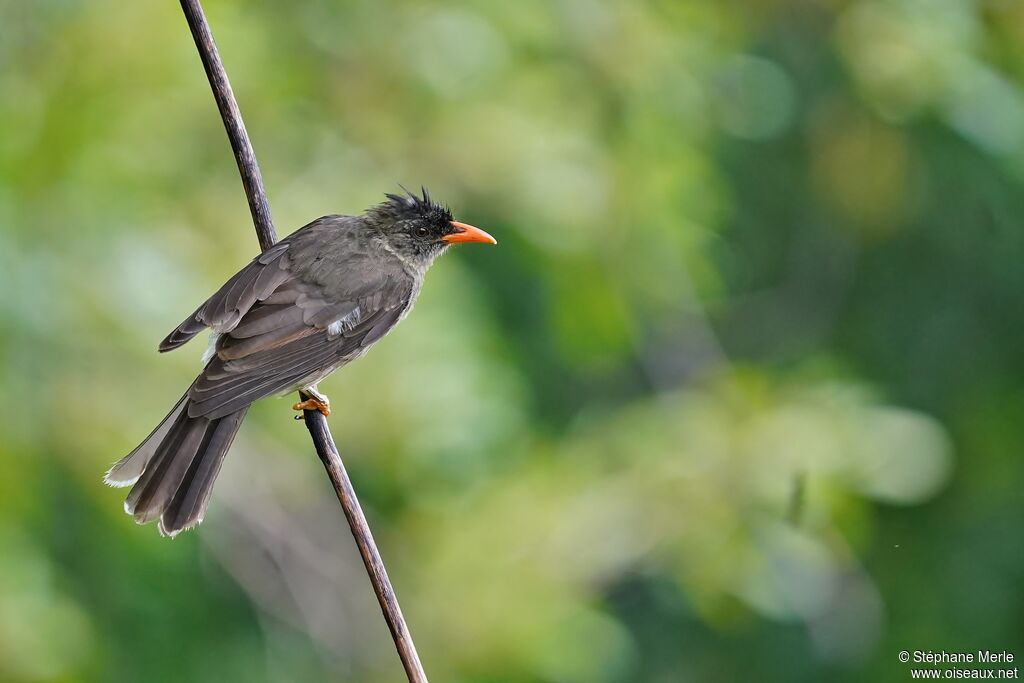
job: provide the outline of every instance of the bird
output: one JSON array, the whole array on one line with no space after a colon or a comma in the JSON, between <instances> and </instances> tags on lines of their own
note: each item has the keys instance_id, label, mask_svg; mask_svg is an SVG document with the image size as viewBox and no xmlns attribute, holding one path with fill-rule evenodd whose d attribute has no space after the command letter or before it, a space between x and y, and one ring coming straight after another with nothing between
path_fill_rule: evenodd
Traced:
<instances>
[{"instance_id":1,"label":"bird","mask_svg":"<svg viewBox=\"0 0 1024 683\"><path fill-rule=\"evenodd\" d=\"M112 487L132 487L123 506L139 525L157 520L160 534L172 537L202 522L218 472L250 405L261 398L301 391L304 399L292 408L330 414L330 400L316 388L321 380L364 354L407 316L419 294L427 271L438 256L454 244L474 242L496 244L496 239L481 229L454 220L450 208L434 201L424 187L420 193L386 194L385 199L359 216L329 215L318 218L270 247L241 269L163 339L158 348L161 353L177 349L208 327L211 331L203 369L167 415L140 445L108 469L103 480Z\"/></svg>"}]
</instances>

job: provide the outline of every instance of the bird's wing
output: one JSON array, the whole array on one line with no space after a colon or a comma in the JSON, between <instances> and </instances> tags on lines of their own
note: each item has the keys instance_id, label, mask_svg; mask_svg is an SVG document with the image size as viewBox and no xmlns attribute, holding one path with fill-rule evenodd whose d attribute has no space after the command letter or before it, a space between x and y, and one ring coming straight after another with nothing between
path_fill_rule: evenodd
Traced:
<instances>
[{"instance_id":1,"label":"bird's wing","mask_svg":"<svg viewBox=\"0 0 1024 683\"><path fill-rule=\"evenodd\" d=\"M215 293L166 337L159 345L159 351L163 352L178 348L208 326L217 332L225 332L233 329L254 304L268 296L292 277L286 254L292 243L285 241L277 244L261 254L230 279Z\"/></svg>"},{"instance_id":2,"label":"bird's wing","mask_svg":"<svg viewBox=\"0 0 1024 683\"><path fill-rule=\"evenodd\" d=\"M215 418L232 412L261 398L294 388L328 368L336 368L358 355L395 325L409 306L413 293L413 280L396 262L376 263L356 259L343 271L333 273L329 286L312 283L293 276L281 283L277 289L252 305L217 341L215 355L190 390L189 415Z\"/></svg>"},{"instance_id":3,"label":"bird's wing","mask_svg":"<svg viewBox=\"0 0 1024 683\"><path fill-rule=\"evenodd\" d=\"M172 350L182 345L208 326L217 333L231 332L256 303L264 300L283 285L296 278L314 281L322 274L318 269L330 268L334 259L324 257L323 251L326 247L334 257L353 250L365 260L365 245L360 242L360 231L352 229L359 225L359 219L350 216L328 215L316 219L263 252L237 273L164 339L158 348L162 352ZM295 273L305 267L305 278ZM357 266L361 259L355 258L353 262Z\"/></svg>"}]
</instances>

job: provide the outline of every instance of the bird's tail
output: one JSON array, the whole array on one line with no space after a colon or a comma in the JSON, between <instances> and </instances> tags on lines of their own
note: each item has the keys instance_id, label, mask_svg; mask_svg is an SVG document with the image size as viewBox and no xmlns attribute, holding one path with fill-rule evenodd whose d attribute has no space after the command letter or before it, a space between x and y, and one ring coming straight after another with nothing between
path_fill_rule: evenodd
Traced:
<instances>
[{"instance_id":1,"label":"bird's tail","mask_svg":"<svg viewBox=\"0 0 1024 683\"><path fill-rule=\"evenodd\" d=\"M190 417L188 413L189 400L187 392L158 426L135 450L112 466L105 476L106 484L119 487L133 486L125 502L125 509L140 525L158 519L161 535L173 536L202 522L216 475L249 407L244 408L220 418Z\"/></svg>"}]
</instances>

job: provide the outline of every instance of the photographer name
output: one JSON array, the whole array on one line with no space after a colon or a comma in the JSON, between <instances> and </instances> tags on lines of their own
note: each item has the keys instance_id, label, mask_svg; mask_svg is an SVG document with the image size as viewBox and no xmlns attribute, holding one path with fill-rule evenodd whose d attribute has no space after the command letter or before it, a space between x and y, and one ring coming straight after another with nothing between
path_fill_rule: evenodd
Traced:
<instances>
[{"instance_id":1,"label":"photographer name","mask_svg":"<svg viewBox=\"0 0 1024 683\"><path fill-rule=\"evenodd\" d=\"M1013 653L1006 651L994 651L980 650L976 653L971 652L922 651L918 650L913 652L913 662L918 663L938 664L943 663L1010 663L1014 661Z\"/></svg>"}]
</instances>

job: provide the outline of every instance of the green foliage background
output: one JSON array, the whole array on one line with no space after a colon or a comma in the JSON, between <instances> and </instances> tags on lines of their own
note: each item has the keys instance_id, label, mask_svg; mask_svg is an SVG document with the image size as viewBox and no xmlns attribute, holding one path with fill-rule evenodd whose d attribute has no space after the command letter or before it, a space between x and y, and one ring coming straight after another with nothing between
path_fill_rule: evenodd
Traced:
<instances>
[{"instance_id":1,"label":"green foliage background","mask_svg":"<svg viewBox=\"0 0 1024 683\"><path fill-rule=\"evenodd\" d=\"M434 681L562 683L776 680L907 680L898 650L1009 650L1024 657L1024 458L1024 307L1024 4L998 1L908 0L369 2L209 0L207 10L257 150L282 235L323 213L360 211L400 184L426 185L462 219L493 232L500 247L455 249L434 268L416 313L367 357L322 385L334 401L333 427L373 526ZM396 681L402 675L342 518L303 429L280 399L257 405L232 450L203 528L171 542L133 524L99 476L153 427L197 370L202 343L161 357L155 343L257 249L228 145L177 2L0 1L0 677L4 681Z\"/></svg>"}]
</instances>

